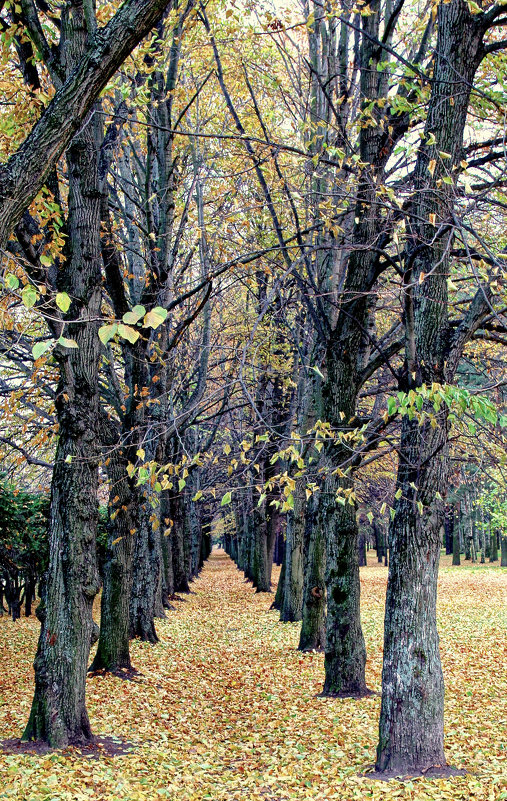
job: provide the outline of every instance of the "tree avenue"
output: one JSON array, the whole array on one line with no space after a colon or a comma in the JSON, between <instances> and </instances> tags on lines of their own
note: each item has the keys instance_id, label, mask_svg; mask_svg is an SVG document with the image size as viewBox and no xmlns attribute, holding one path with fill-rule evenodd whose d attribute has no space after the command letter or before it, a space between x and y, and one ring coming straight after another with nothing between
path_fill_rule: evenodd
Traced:
<instances>
[{"instance_id":1,"label":"tree avenue","mask_svg":"<svg viewBox=\"0 0 507 801\"><path fill-rule=\"evenodd\" d=\"M373 777L452 776L444 748L444 683L437 626L439 565L472 583L467 563L495 582L507 565L505 486L505 279L507 275L505 228L505 3L444 0L421 6L407 0L308 0L266 3L185 0L107 3L26 1L0 3L2 71L0 121L1 358L0 611L24 626L34 603L41 626L34 666L36 686L22 741L57 748L95 743L86 702L86 686L99 673L114 681L136 678L137 639L158 654L185 604L195 604L196 577L216 575L219 544L282 623L298 624L298 650L321 664L321 693L339 716L344 702L373 710L375 681L370 665L382 643L372 637L360 596L375 569L386 586L379 729Z\"/></svg>"}]
</instances>

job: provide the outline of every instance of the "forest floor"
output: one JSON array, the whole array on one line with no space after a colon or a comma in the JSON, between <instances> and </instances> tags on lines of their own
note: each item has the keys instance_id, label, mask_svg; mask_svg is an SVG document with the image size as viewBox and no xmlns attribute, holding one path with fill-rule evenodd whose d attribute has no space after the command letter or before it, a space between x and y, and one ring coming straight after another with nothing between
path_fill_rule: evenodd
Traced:
<instances>
[{"instance_id":1,"label":"forest floor","mask_svg":"<svg viewBox=\"0 0 507 801\"><path fill-rule=\"evenodd\" d=\"M443 779L418 778L408 782L377 782L362 776L374 762L380 700L378 694L362 700L319 699L323 676L323 655L297 652L298 624L279 624L277 612L269 611L272 595L255 594L223 552L214 551L200 578L192 584L193 593L158 625L160 641L156 646L135 642L132 647L133 661L141 674L135 682L97 675L88 679L88 708L95 733L121 738L135 744L129 754L86 758L72 749L44 754L0 754L0 798L21 801L156 801L169 798L179 801L251 801L284 801L288 799L399 799L478 799L492 801L507 799L507 570L487 565L452 568L444 558L439 587L439 621L446 688L446 755L450 764L468 771L467 775ZM35 617L13 622L4 617L0 622L0 739L19 736L27 719L32 693L32 664L39 626ZM361 570L363 622L368 651L367 680L372 690L380 691L383 603L387 570L373 562Z\"/></svg>"}]
</instances>

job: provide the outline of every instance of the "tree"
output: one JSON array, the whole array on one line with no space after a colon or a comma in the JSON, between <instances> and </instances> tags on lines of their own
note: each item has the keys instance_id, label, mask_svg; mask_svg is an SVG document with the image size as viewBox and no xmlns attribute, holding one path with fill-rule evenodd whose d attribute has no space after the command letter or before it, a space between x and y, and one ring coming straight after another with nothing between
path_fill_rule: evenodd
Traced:
<instances>
[{"instance_id":1,"label":"tree","mask_svg":"<svg viewBox=\"0 0 507 801\"><path fill-rule=\"evenodd\" d=\"M2 596L7 602L9 611L14 621L20 616L23 599L25 603L25 615L30 615L36 587L47 565L48 553L47 525L48 507L48 496L42 493L37 494L21 489L17 489L0 476L0 587ZM0 600L0 615L3 614L3 606Z\"/></svg>"},{"instance_id":2,"label":"tree","mask_svg":"<svg viewBox=\"0 0 507 801\"><path fill-rule=\"evenodd\" d=\"M66 293L72 300L65 319L70 336L63 339L57 350L60 372L56 404L59 427L59 438L51 491L49 568L40 614L42 625L35 665L36 684L33 704L23 739L45 740L54 747L92 737L85 705L85 683L89 651L97 631L92 619L92 601L99 588L95 554L95 540L97 521L98 449L97 425L99 408L98 367L100 342L97 335L101 298L101 197L99 182L100 115L93 115L72 141L66 157L69 177L68 250L65 266L58 278L56 289ZM44 58L57 90L52 102L20 149L2 169L1 232L4 238L43 183L110 76L162 13L166 3L140 3L127 3L104 29L98 31L96 20L81 5L71 5L63 13L58 57L47 44L34 6L26 7L26 27ZM17 185L7 201L5 194L15 181Z\"/></svg>"},{"instance_id":3,"label":"tree","mask_svg":"<svg viewBox=\"0 0 507 801\"><path fill-rule=\"evenodd\" d=\"M383 679L377 770L409 773L445 765L443 742L443 710L444 692L436 620L437 577L449 466L448 457L449 408L445 402L433 409L425 400L423 420L407 414L402 421L394 517L389 532L390 560L385 619ZM414 172L414 193L408 216L408 237L403 259L405 295L405 359L403 389L416 393L435 384L452 384L465 345L489 313L492 293L487 281L481 283L454 332L450 334L448 303L449 250L457 233L456 218L455 173L463 154L463 137L475 74L482 60L497 47L483 41L488 30L503 11L499 5L474 15L463 0L439 4L437 18L438 33L430 99L423 142L420 146Z\"/></svg>"}]
</instances>

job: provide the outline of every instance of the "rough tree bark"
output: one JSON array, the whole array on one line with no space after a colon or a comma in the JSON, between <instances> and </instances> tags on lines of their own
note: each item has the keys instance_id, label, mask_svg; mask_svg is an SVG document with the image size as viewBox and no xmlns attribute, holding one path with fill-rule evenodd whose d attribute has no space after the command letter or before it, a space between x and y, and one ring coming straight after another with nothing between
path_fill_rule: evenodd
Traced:
<instances>
[{"instance_id":1,"label":"rough tree bark","mask_svg":"<svg viewBox=\"0 0 507 801\"><path fill-rule=\"evenodd\" d=\"M293 493L294 499L294 507L287 520L286 539L284 586L280 611L280 622L294 622L302 619L303 590L303 546L305 522L305 483L304 479L298 479Z\"/></svg>"},{"instance_id":2,"label":"rough tree bark","mask_svg":"<svg viewBox=\"0 0 507 801\"><path fill-rule=\"evenodd\" d=\"M103 414L101 421L101 437L102 445L107 443L110 447L108 455L107 471L110 484L108 537L104 570L101 610L100 632L97 650L89 671L102 670L113 672L131 668L129 645L129 602L132 580L132 563L137 522L136 517L134 483L127 473L128 458L126 449L121 447L116 427Z\"/></svg>"},{"instance_id":3,"label":"rough tree bark","mask_svg":"<svg viewBox=\"0 0 507 801\"><path fill-rule=\"evenodd\" d=\"M59 436L52 482L49 526L50 556L44 603L40 613L42 625L35 663L35 692L30 715L23 739L45 740L54 748L88 739L92 736L85 704L85 684L89 653L96 627L92 618L93 599L99 588L95 543L98 508L97 498L99 445L98 428L99 397L98 374L100 343L97 334L101 297L100 200L98 176L98 146L101 125L97 114L82 129L72 142L67 154L69 182L68 218L69 254L59 277L60 289L66 291L72 299L66 331L68 337L75 339L78 348L58 348L59 375L56 406ZM90 32L82 5L70 8L63 21L62 35L66 44L67 68L70 73L84 53Z\"/></svg>"},{"instance_id":4,"label":"rough tree bark","mask_svg":"<svg viewBox=\"0 0 507 801\"><path fill-rule=\"evenodd\" d=\"M444 691L436 619L437 580L445 497L448 479L448 411L444 403L431 422L428 415L423 422L403 417L397 483L400 496L395 503L395 515L390 528L390 562L386 603L381 708L377 762L378 771L406 774L446 765L443 744L443 715ZM485 53L481 42L488 23L487 13L473 16L464 0L455 0L438 5L438 34L430 101L425 131L427 141L432 133L436 143L421 145L415 169L415 191L411 206L409 234L405 256L406 390L452 381L464 346L488 310L488 289L479 289L454 336L449 329L447 288L453 197L452 187L441 181L459 163L470 94L476 70ZM439 152L449 154L444 162Z\"/></svg>"},{"instance_id":5,"label":"rough tree bark","mask_svg":"<svg viewBox=\"0 0 507 801\"><path fill-rule=\"evenodd\" d=\"M302 622L298 649L303 651L312 650L323 650L325 645L326 616L325 612L326 608L325 574L326 548L325 536L322 527L318 525L316 518L316 502L315 498L310 498L306 506L303 556L304 574Z\"/></svg>"}]
</instances>

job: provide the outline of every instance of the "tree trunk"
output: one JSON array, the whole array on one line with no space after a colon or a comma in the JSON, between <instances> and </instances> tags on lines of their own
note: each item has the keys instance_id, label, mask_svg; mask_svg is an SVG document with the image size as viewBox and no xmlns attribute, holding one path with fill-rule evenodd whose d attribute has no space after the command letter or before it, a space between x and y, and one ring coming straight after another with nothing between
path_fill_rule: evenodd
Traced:
<instances>
[{"instance_id":1,"label":"tree trunk","mask_svg":"<svg viewBox=\"0 0 507 801\"><path fill-rule=\"evenodd\" d=\"M497 536L497 532L490 535L490 550L489 561L492 562L498 561L498 551Z\"/></svg>"},{"instance_id":2,"label":"tree trunk","mask_svg":"<svg viewBox=\"0 0 507 801\"><path fill-rule=\"evenodd\" d=\"M185 534L185 530L182 505L180 496L173 496L171 505L173 524L171 536L172 546L172 558L174 582L174 593L189 593L190 591L186 566L186 550L184 540Z\"/></svg>"},{"instance_id":3,"label":"tree trunk","mask_svg":"<svg viewBox=\"0 0 507 801\"><path fill-rule=\"evenodd\" d=\"M268 525L269 527L268 514L264 506L262 507L255 507L253 514L253 567L252 574L253 582L257 592L271 592L271 579L269 567L268 546Z\"/></svg>"},{"instance_id":4,"label":"tree trunk","mask_svg":"<svg viewBox=\"0 0 507 801\"><path fill-rule=\"evenodd\" d=\"M449 507L446 509L445 520L445 543L446 555L449 555L453 553L453 541L454 519L454 511L453 507Z\"/></svg>"},{"instance_id":5,"label":"tree trunk","mask_svg":"<svg viewBox=\"0 0 507 801\"><path fill-rule=\"evenodd\" d=\"M85 704L85 686L90 648L96 631L92 616L93 600L99 588L96 554L98 467L99 446L98 431L99 402L98 375L100 344L97 333L101 299L100 196L98 171L99 147L102 137L100 113L92 116L72 142L67 153L69 185L67 230L69 251L58 278L59 289L67 292L72 299L65 331L66 336L75 340L78 347L70 349L61 346L55 351L59 364L56 410L59 434L52 481L49 526L50 554L44 601L39 612L42 625L35 662L35 692L29 719L23 736L23 740L43 740L54 748L90 739L92 735ZM85 52L95 25L94 21L87 18L82 6L75 5L70 8L61 36L66 47L67 74L71 74Z\"/></svg>"},{"instance_id":6,"label":"tree trunk","mask_svg":"<svg viewBox=\"0 0 507 801\"><path fill-rule=\"evenodd\" d=\"M271 608L280 611L283 606L284 591L285 585L286 563L286 559L284 559L282 563L281 569L274 600L272 604Z\"/></svg>"},{"instance_id":7,"label":"tree trunk","mask_svg":"<svg viewBox=\"0 0 507 801\"><path fill-rule=\"evenodd\" d=\"M129 617L129 604L132 582L132 565L137 521L134 508L132 485L126 471L127 460L117 442L111 449L109 455L108 474L111 486L110 493L109 526L101 602L101 617L99 641L96 654L90 669L92 671L103 669L112 672L131 668L129 645L130 622Z\"/></svg>"},{"instance_id":8,"label":"tree trunk","mask_svg":"<svg viewBox=\"0 0 507 801\"><path fill-rule=\"evenodd\" d=\"M70 256L60 276L62 287L74 299L67 316L80 322L67 324L67 336L76 340L78 347L71 350L62 347L58 355L60 371L56 403L59 435L52 482L49 528L50 553L45 602L41 610L42 626L35 663L35 693L29 720L23 736L23 740L44 740L54 748L90 739L92 735L85 704L85 685L88 660L94 629L92 614L93 599L99 588L95 543L98 512L97 500L99 451L97 425L99 407L98 384L99 342L96 322L82 323L84 319L94 321L100 317L101 286L100 227L100 196L97 183L97 129L100 116L96 114L73 141L68 151L69 197L68 221ZM86 34L82 12L74 6L76 38L84 43Z\"/></svg>"},{"instance_id":9,"label":"tree trunk","mask_svg":"<svg viewBox=\"0 0 507 801\"><path fill-rule=\"evenodd\" d=\"M378 563L382 564L384 552L384 536L382 526L373 521L373 528L375 535L375 543L377 558Z\"/></svg>"},{"instance_id":10,"label":"tree trunk","mask_svg":"<svg viewBox=\"0 0 507 801\"><path fill-rule=\"evenodd\" d=\"M156 633L154 619L156 611L157 595L161 578L160 532L153 525L150 519L153 513L149 500L149 490L142 491L142 486L138 497L138 523L134 549L134 564L130 604L130 638L139 638L144 641L154 643L158 642L158 637Z\"/></svg>"},{"instance_id":11,"label":"tree trunk","mask_svg":"<svg viewBox=\"0 0 507 801\"><path fill-rule=\"evenodd\" d=\"M339 481L333 476L328 476L322 492L327 496L327 503L323 504L325 510L321 525L327 536L326 573L327 612L325 661L325 679L323 696L358 697L368 693L365 677L366 651L360 620L360 586L358 552L358 531L355 506L338 504L335 499L337 489L344 486L343 480Z\"/></svg>"},{"instance_id":12,"label":"tree trunk","mask_svg":"<svg viewBox=\"0 0 507 801\"><path fill-rule=\"evenodd\" d=\"M424 770L431 766L446 765L443 748L443 712L444 688L436 623L436 587L440 549L440 524L443 517L443 510L432 512L433 520L422 518L412 498L398 504L390 535L391 552L385 616L384 647L384 664L382 678L382 701L379 742L377 752L377 770L405 773L415 770ZM420 452L419 431L413 431L417 424L404 418L403 452L408 454L407 437L412 436L413 446L410 454L416 461ZM405 468L405 473L398 476L398 485L409 489L413 471ZM440 486L443 476L435 469L431 487ZM434 441L423 450L427 454Z\"/></svg>"},{"instance_id":13,"label":"tree trunk","mask_svg":"<svg viewBox=\"0 0 507 801\"><path fill-rule=\"evenodd\" d=\"M359 567L367 566L367 538L364 527L359 528L358 547L358 555Z\"/></svg>"},{"instance_id":14,"label":"tree trunk","mask_svg":"<svg viewBox=\"0 0 507 801\"><path fill-rule=\"evenodd\" d=\"M35 584L35 579L31 576L27 576L25 583L25 617L31 616L32 602L34 596Z\"/></svg>"},{"instance_id":15,"label":"tree trunk","mask_svg":"<svg viewBox=\"0 0 507 801\"><path fill-rule=\"evenodd\" d=\"M160 510L161 526L160 530L161 538L162 565L162 600L165 608L171 608L170 599L174 592L174 580L172 556L172 544L171 540L173 532L170 523L171 519L169 490L164 490L161 492L160 505Z\"/></svg>"},{"instance_id":16,"label":"tree trunk","mask_svg":"<svg viewBox=\"0 0 507 801\"><path fill-rule=\"evenodd\" d=\"M437 581L444 510L442 498L447 492L449 466L448 443L448 408L423 402L423 419L403 417L402 423L394 516L389 535L390 560L386 600L382 696L376 769L407 774L446 764L443 743L444 686L440 658L436 618ZM478 307L449 348L448 294L449 254L452 237L450 228L436 238L432 218L447 224L453 189L443 189L442 177L450 173L462 157L463 134L474 75L482 57L481 31L464 0L453 0L438 7L438 33L433 80L425 131L427 140L431 131L435 143L421 144L415 168L415 189L404 261L408 288L405 297L405 370L407 390L452 381L465 343L488 310L482 287L478 293ZM428 163L434 157L435 169L428 170ZM449 154L444 165L439 153Z\"/></svg>"},{"instance_id":17,"label":"tree trunk","mask_svg":"<svg viewBox=\"0 0 507 801\"><path fill-rule=\"evenodd\" d=\"M287 519L285 558L285 580L282 603L280 610L280 622L294 622L302 619L303 590L303 546L305 523L305 481L298 479L293 493L294 501L294 507Z\"/></svg>"},{"instance_id":18,"label":"tree trunk","mask_svg":"<svg viewBox=\"0 0 507 801\"><path fill-rule=\"evenodd\" d=\"M325 645L325 630L326 626L325 605L325 570L326 546L324 534L316 519L316 501L312 496L307 503L305 519L304 544L304 575L302 623L298 648L303 651L316 650L323 650Z\"/></svg>"},{"instance_id":19,"label":"tree trunk","mask_svg":"<svg viewBox=\"0 0 507 801\"><path fill-rule=\"evenodd\" d=\"M455 525L453 535L453 553L452 566L459 566L461 562L460 557L460 542L459 527Z\"/></svg>"}]
</instances>

